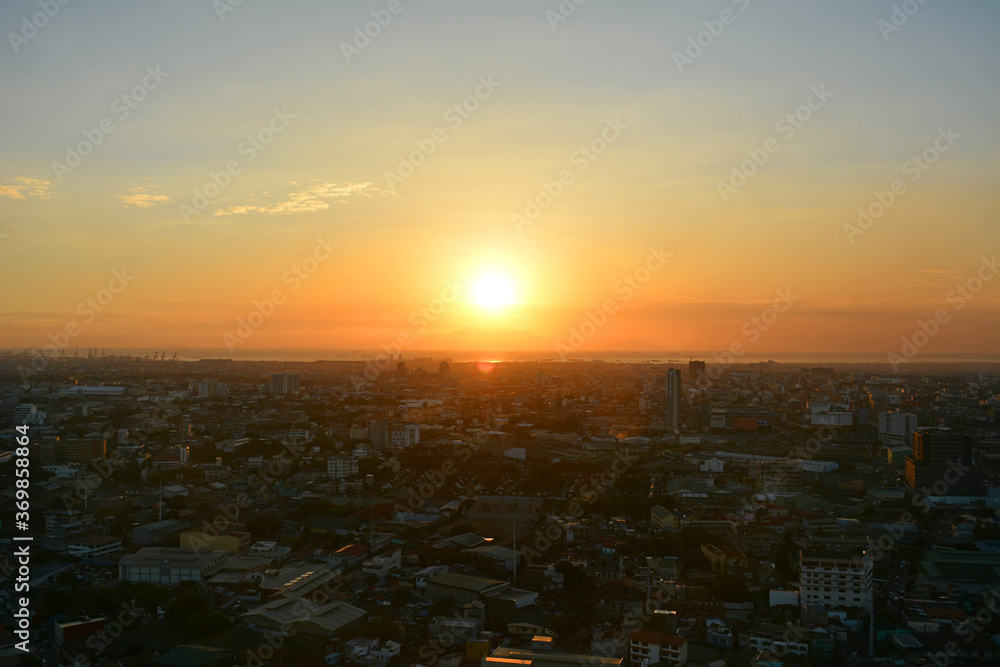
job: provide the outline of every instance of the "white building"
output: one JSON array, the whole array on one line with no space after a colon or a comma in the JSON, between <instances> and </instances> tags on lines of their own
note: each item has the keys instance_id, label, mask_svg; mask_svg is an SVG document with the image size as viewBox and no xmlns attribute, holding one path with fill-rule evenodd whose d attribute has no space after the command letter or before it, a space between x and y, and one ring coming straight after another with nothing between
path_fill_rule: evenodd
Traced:
<instances>
[{"instance_id":1,"label":"white building","mask_svg":"<svg viewBox=\"0 0 1000 667\"><path fill-rule=\"evenodd\" d=\"M901 446L908 447L912 446L912 435L917 426L917 417L913 414L896 411L884 411L879 413L878 424L879 439L887 446Z\"/></svg>"},{"instance_id":2,"label":"white building","mask_svg":"<svg viewBox=\"0 0 1000 667\"><path fill-rule=\"evenodd\" d=\"M362 565L362 572L375 575L377 578L382 579L388 574L400 568L402 563L401 558L402 550L396 549L392 553L374 557L366 561Z\"/></svg>"},{"instance_id":3,"label":"white building","mask_svg":"<svg viewBox=\"0 0 1000 667\"><path fill-rule=\"evenodd\" d=\"M387 430L387 436L388 444L393 447L407 447L420 443L420 428L419 424L410 422L404 423L392 423Z\"/></svg>"},{"instance_id":4,"label":"white building","mask_svg":"<svg viewBox=\"0 0 1000 667\"><path fill-rule=\"evenodd\" d=\"M680 666L687 665L687 640L683 637L642 629L632 631L630 636L629 653L630 665L651 665L657 663L663 663Z\"/></svg>"},{"instance_id":5,"label":"white building","mask_svg":"<svg viewBox=\"0 0 1000 667\"><path fill-rule=\"evenodd\" d=\"M342 480L348 477L357 475L359 470L358 465L358 459L351 457L331 457L327 459L328 476L332 479Z\"/></svg>"},{"instance_id":6,"label":"white building","mask_svg":"<svg viewBox=\"0 0 1000 667\"><path fill-rule=\"evenodd\" d=\"M252 545L248 551L247 556L255 558L261 558L268 561L273 565L277 565L289 557L291 553L291 548L286 546L278 546L278 543L273 541L258 541Z\"/></svg>"},{"instance_id":7,"label":"white building","mask_svg":"<svg viewBox=\"0 0 1000 667\"><path fill-rule=\"evenodd\" d=\"M799 592L795 590L783 590L773 589L769 591L769 607L784 606L799 606Z\"/></svg>"},{"instance_id":8,"label":"white building","mask_svg":"<svg viewBox=\"0 0 1000 667\"><path fill-rule=\"evenodd\" d=\"M810 421L811 425L816 426L826 425L831 426L850 426L854 424L855 413L851 410L851 406L847 404L827 403L814 403L810 402L809 406L810 410Z\"/></svg>"},{"instance_id":9,"label":"white building","mask_svg":"<svg viewBox=\"0 0 1000 667\"><path fill-rule=\"evenodd\" d=\"M67 554L74 557L87 558L99 558L117 553L123 550L122 538L103 535L89 535L89 536L67 539Z\"/></svg>"},{"instance_id":10,"label":"white building","mask_svg":"<svg viewBox=\"0 0 1000 667\"><path fill-rule=\"evenodd\" d=\"M816 551L801 551L800 556L800 600L803 607L807 605L821 605L833 609L856 608L870 613L873 608L873 561L870 551L858 554Z\"/></svg>"},{"instance_id":11,"label":"white building","mask_svg":"<svg viewBox=\"0 0 1000 667\"><path fill-rule=\"evenodd\" d=\"M713 458L703 462L698 469L702 472L723 473L725 463L721 459Z\"/></svg>"}]
</instances>

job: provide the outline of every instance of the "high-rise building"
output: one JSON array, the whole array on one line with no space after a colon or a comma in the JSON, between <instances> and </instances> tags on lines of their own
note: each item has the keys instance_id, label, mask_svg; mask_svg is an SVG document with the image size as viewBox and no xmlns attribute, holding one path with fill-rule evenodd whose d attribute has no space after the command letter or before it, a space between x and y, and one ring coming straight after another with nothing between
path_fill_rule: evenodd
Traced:
<instances>
[{"instance_id":1,"label":"high-rise building","mask_svg":"<svg viewBox=\"0 0 1000 667\"><path fill-rule=\"evenodd\" d=\"M665 414L666 422L666 429L669 431L677 431L679 427L680 403L681 381L681 371L672 368L667 371L666 380L666 410Z\"/></svg>"},{"instance_id":2,"label":"high-rise building","mask_svg":"<svg viewBox=\"0 0 1000 667\"><path fill-rule=\"evenodd\" d=\"M213 380L200 381L198 387L198 398L205 398L212 397L217 395L217 382Z\"/></svg>"},{"instance_id":3,"label":"high-rise building","mask_svg":"<svg viewBox=\"0 0 1000 667\"><path fill-rule=\"evenodd\" d=\"M59 463L85 463L97 459L106 459L106 440L98 433L92 433L78 439L60 439L55 444L56 457Z\"/></svg>"},{"instance_id":4,"label":"high-rise building","mask_svg":"<svg viewBox=\"0 0 1000 667\"><path fill-rule=\"evenodd\" d=\"M328 478L340 480L357 475L359 470L357 458L336 456L328 458L327 463Z\"/></svg>"},{"instance_id":5,"label":"high-rise building","mask_svg":"<svg viewBox=\"0 0 1000 667\"><path fill-rule=\"evenodd\" d=\"M798 459L775 459L756 462L756 469L758 485L761 490L768 493L789 492L798 492L802 490L802 461Z\"/></svg>"},{"instance_id":6,"label":"high-rise building","mask_svg":"<svg viewBox=\"0 0 1000 667\"><path fill-rule=\"evenodd\" d=\"M913 454L906 456L906 481L912 488L930 488L934 495L973 495L980 491L980 480L979 471L973 467L971 437L959 434L948 428L932 428L924 427L916 429L913 433Z\"/></svg>"},{"instance_id":7,"label":"high-rise building","mask_svg":"<svg viewBox=\"0 0 1000 667\"><path fill-rule=\"evenodd\" d=\"M706 362L698 360L690 360L688 366L688 376L689 382L696 382L705 376L706 368Z\"/></svg>"},{"instance_id":8,"label":"high-rise building","mask_svg":"<svg viewBox=\"0 0 1000 667\"><path fill-rule=\"evenodd\" d=\"M370 421L368 427L368 437L371 441L374 451L381 451L385 449L388 440L387 436L389 428L389 423L380 421Z\"/></svg>"},{"instance_id":9,"label":"high-rise building","mask_svg":"<svg viewBox=\"0 0 1000 667\"><path fill-rule=\"evenodd\" d=\"M405 448L420 442L420 429L419 424L412 422L396 423L390 424L387 435L389 444L394 447Z\"/></svg>"},{"instance_id":10,"label":"high-rise building","mask_svg":"<svg viewBox=\"0 0 1000 667\"><path fill-rule=\"evenodd\" d=\"M368 427L368 436L371 441L374 450L381 451L389 447L403 448L420 443L420 431L419 424L412 422L371 421Z\"/></svg>"},{"instance_id":11,"label":"high-rise building","mask_svg":"<svg viewBox=\"0 0 1000 667\"><path fill-rule=\"evenodd\" d=\"M873 609L873 577L874 563L871 551L854 554L846 552L800 551L800 600L803 607L810 605L820 605L832 609L840 608L859 609L870 613Z\"/></svg>"},{"instance_id":12,"label":"high-rise building","mask_svg":"<svg viewBox=\"0 0 1000 667\"><path fill-rule=\"evenodd\" d=\"M878 428L879 439L887 446L912 446L913 433L917 428L917 417L913 414L896 411L879 411Z\"/></svg>"},{"instance_id":13,"label":"high-rise building","mask_svg":"<svg viewBox=\"0 0 1000 667\"><path fill-rule=\"evenodd\" d=\"M447 378L450 374L450 364L446 361L442 361L439 365L438 374L440 378Z\"/></svg>"},{"instance_id":14,"label":"high-rise building","mask_svg":"<svg viewBox=\"0 0 1000 667\"><path fill-rule=\"evenodd\" d=\"M271 381L271 390L272 394L281 395L289 393L297 393L299 390L299 374L273 374Z\"/></svg>"}]
</instances>

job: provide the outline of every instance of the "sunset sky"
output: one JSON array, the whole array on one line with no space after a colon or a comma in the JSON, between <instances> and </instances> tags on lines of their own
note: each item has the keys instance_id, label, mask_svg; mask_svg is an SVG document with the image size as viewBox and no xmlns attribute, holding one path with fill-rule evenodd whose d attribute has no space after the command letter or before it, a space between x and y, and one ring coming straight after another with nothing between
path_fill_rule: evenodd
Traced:
<instances>
[{"instance_id":1,"label":"sunset sky","mask_svg":"<svg viewBox=\"0 0 1000 667\"><path fill-rule=\"evenodd\" d=\"M748 349L809 355L884 356L941 308L949 317L921 354L1000 357L1000 281L987 261L1000 253L1000 2L929 2L907 16L888 2L588 0L563 17L558 0L400 0L394 15L387 1L242 2L185 0L177 2L69 2L33 31L38 2L1 2L0 115L0 349L40 348L71 322L80 326L68 347L164 349L233 347L234 357L253 349L374 349L405 334L413 338L404 351L472 348L554 350L609 299L615 307L579 350L722 350L741 340ZM796 301L753 339L745 325L772 305L780 289L796 294ZM282 301L248 336L238 334L238 322L278 290ZM865 229L850 226L897 180L896 200ZM719 189L753 154L767 156L741 187ZM87 300L107 297L113 271L124 271L128 283L91 317ZM196 211L212 172L228 184ZM984 281L960 300L949 293L978 274ZM924 170L910 161L926 151L937 159ZM67 148L81 145L87 154L74 168ZM650 271L651 248L670 256ZM625 290L626 275L649 279ZM529 201L546 205L529 221ZM360 40L366 23L377 36Z\"/></svg>"}]
</instances>

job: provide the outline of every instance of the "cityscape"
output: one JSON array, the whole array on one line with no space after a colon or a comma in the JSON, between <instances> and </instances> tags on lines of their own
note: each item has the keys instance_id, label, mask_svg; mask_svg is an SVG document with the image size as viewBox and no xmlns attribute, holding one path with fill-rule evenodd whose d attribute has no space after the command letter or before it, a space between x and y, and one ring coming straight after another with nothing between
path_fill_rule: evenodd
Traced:
<instances>
[{"instance_id":1,"label":"cityscape","mask_svg":"<svg viewBox=\"0 0 1000 667\"><path fill-rule=\"evenodd\" d=\"M671 0L183 0L6 0L0 4L0 351L0 667L994 667L1000 664L1000 224L1000 3L983 0Z\"/></svg>"},{"instance_id":2,"label":"cityscape","mask_svg":"<svg viewBox=\"0 0 1000 667\"><path fill-rule=\"evenodd\" d=\"M248 362L117 356L65 356L36 374L27 354L0 355L6 452L3 456L5 535L16 505L15 459L24 454L30 475L32 657L47 664L361 665L498 663L618 665L921 664L997 664L993 614L1000 577L1000 371L995 363L962 370L931 364L902 377L860 366L805 366L769 361L728 366L704 362L456 362L434 356L384 359L394 366L369 381L364 362ZM6 588L0 595L9 629L17 628L17 596ZM15 580L20 542L6 539L5 570Z\"/></svg>"}]
</instances>

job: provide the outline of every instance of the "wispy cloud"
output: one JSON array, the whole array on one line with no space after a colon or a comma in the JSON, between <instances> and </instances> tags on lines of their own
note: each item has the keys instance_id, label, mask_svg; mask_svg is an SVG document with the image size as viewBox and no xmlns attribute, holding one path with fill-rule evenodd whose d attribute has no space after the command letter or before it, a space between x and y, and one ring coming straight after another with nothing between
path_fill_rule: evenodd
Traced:
<instances>
[{"instance_id":1,"label":"wispy cloud","mask_svg":"<svg viewBox=\"0 0 1000 667\"><path fill-rule=\"evenodd\" d=\"M157 194L152 191L156 186L148 182L144 182L131 187L126 195L115 196L127 206L146 208L171 202L171 198L167 195Z\"/></svg>"},{"instance_id":2,"label":"wispy cloud","mask_svg":"<svg viewBox=\"0 0 1000 667\"><path fill-rule=\"evenodd\" d=\"M43 199L48 199L52 193L52 183L47 180L43 180L26 177L17 177L5 184L0 184L0 196L16 199L36 198Z\"/></svg>"},{"instance_id":3,"label":"wispy cloud","mask_svg":"<svg viewBox=\"0 0 1000 667\"><path fill-rule=\"evenodd\" d=\"M302 188L287 195L285 200L271 205L246 204L242 205L231 205L214 213L217 216L240 215L253 212L268 214L288 214L321 211L330 208L330 200L344 204L354 197L367 197L392 196L391 192L375 186L371 183L354 183L346 181L330 181L301 187L296 181L290 184Z\"/></svg>"}]
</instances>

